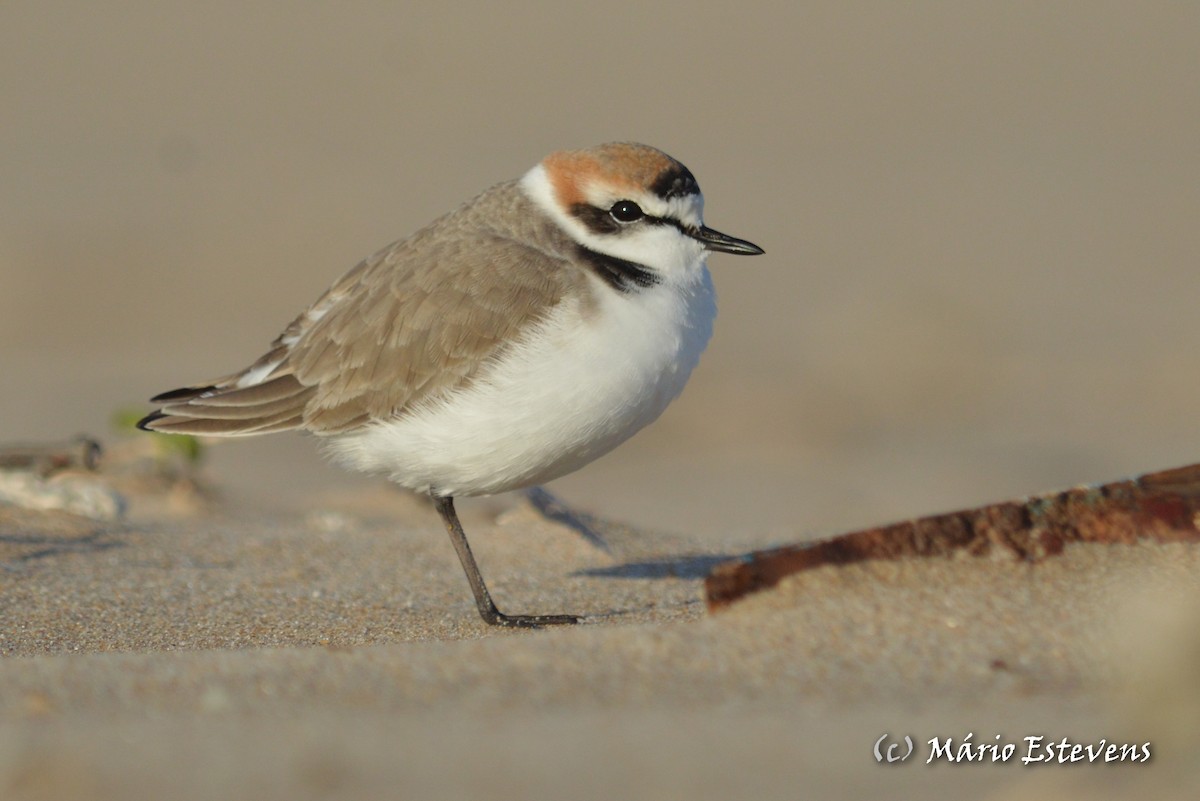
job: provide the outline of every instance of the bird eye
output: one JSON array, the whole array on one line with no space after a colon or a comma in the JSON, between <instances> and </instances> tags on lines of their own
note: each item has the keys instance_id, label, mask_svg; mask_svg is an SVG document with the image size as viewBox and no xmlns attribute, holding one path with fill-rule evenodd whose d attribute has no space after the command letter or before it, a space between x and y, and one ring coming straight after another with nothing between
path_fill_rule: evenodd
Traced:
<instances>
[{"instance_id":1,"label":"bird eye","mask_svg":"<svg viewBox=\"0 0 1200 801\"><path fill-rule=\"evenodd\" d=\"M614 204L609 211L612 217L619 222L624 223L630 223L642 218L644 213L640 207L634 202L627 200L621 200Z\"/></svg>"}]
</instances>

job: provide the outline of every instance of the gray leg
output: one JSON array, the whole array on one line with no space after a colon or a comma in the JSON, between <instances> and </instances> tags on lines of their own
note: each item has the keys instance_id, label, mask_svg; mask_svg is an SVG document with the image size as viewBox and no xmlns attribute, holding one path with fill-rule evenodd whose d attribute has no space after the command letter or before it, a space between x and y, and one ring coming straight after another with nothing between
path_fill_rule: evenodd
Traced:
<instances>
[{"instance_id":1,"label":"gray leg","mask_svg":"<svg viewBox=\"0 0 1200 801\"><path fill-rule=\"evenodd\" d=\"M572 615L505 615L497 609L487 589L455 510L452 497L433 496L434 503L445 524L447 530L470 584L480 615L487 624L514 627L536 627L579 623L580 618Z\"/></svg>"}]
</instances>

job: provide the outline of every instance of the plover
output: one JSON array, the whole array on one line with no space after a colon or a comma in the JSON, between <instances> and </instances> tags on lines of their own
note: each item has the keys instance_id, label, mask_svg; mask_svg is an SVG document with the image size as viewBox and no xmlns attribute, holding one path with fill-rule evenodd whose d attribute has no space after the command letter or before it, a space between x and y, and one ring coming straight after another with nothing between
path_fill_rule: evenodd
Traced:
<instances>
[{"instance_id":1,"label":"plover","mask_svg":"<svg viewBox=\"0 0 1200 801\"><path fill-rule=\"evenodd\" d=\"M386 247L355 266L284 330L264 355L243 371L153 397L162 407L138 423L146 431L230 438L300 429L319 436L334 459L353 469L385 475L399 485L432 496L461 561L482 618L489 624L527 627L579 622L575 615L505 615L490 597L455 511L453 497L484 495L536 485L567 474L608 452L659 416L681 391L710 338L717 306L705 256L711 251L755 256L762 248L704 226L702 194L690 170L667 154L642 144L613 143L552 153L519 179L499 184L406 238Z\"/></svg>"}]
</instances>

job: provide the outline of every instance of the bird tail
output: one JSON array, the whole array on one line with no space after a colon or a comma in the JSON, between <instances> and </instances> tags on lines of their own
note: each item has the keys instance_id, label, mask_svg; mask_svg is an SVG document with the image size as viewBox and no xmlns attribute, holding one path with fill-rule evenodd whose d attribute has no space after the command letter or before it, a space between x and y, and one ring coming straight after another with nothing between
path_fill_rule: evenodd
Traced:
<instances>
[{"instance_id":1,"label":"bird tail","mask_svg":"<svg viewBox=\"0 0 1200 801\"><path fill-rule=\"evenodd\" d=\"M136 426L142 430L166 433L219 437L249 436L298 429L303 426L304 409L315 388L303 385L281 361L270 362L265 357L245 371L204 385L185 387L157 395L150 400L163 405L139 421Z\"/></svg>"}]
</instances>

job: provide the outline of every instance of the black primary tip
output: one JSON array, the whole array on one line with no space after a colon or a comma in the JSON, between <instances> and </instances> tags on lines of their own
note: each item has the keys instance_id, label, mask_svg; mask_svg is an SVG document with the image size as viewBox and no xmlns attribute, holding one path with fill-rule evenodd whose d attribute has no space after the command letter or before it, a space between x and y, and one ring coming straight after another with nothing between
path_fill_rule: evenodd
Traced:
<instances>
[{"instance_id":1,"label":"black primary tip","mask_svg":"<svg viewBox=\"0 0 1200 801\"><path fill-rule=\"evenodd\" d=\"M143 418L136 423L136 428L140 429L140 430L153 432L155 430L149 427L149 425L159 419L168 416L160 411L156 410Z\"/></svg>"},{"instance_id":2,"label":"black primary tip","mask_svg":"<svg viewBox=\"0 0 1200 801\"><path fill-rule=\"evenodd\" d=\"M156 395L150 399L150 403L162 403L191 398L216 388L212 385L202 387L185 387L169 391Z\"/></svg>"}]
</instances>

